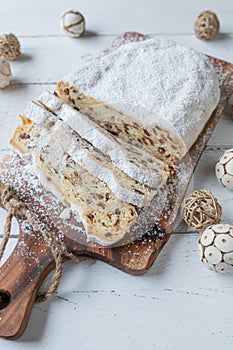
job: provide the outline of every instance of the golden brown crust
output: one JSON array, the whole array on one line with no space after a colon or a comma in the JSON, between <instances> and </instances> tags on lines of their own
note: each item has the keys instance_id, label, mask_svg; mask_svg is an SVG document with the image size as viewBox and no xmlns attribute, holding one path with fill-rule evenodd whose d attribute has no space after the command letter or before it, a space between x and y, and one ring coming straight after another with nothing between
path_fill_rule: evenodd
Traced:
<instances>
[{"instance_id":1,"label":"golden brown crust","mask_svg":"<svg viewBox=\"0 0 233 350\"><path fill-rule=\"evenodd\" d=\"M19 151L19 152L23 154L27 154L29 152L27 147L30 140L30 135L33 129L33 122L28 118L22 115L20 115L22 125L16 128L12 137L10 140L10 144Z\"/></svg>"}]
</instances>

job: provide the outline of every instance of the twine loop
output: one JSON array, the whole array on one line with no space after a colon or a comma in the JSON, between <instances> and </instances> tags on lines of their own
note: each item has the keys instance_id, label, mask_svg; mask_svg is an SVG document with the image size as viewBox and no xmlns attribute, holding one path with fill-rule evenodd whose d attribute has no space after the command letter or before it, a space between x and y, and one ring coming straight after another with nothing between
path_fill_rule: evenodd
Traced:
<instances>
[{"instance_id":1,"label":"twine loop","mask_svg":"<svg viewBox=\"0 0 233 350\"><path fill-rule=\"evenodd\" d=\"M61 279L62 273L62 268L63 256L78 262L90 260L90 258L80 257L75 256L72 252L69 252L63 243L59 241L54 237L49 234L49 230L47 229L45 224L38 223L37 219L30 212L26 204L21 201L18 197L16 191L12 187L4 185L0 180L0 194L2 203L7 211L6 221L4 227L3 238L0 245L0 261L2 257L9 239L11 230L13 216L18 220L28 220L34 229L41 233L43 237L48 244L52 252L54 258L55 264L55 271L52 277L50 288L45 292L37 294L36 302L42 302L49 299L53 295L57 289L59 285Z\"/></svg>"},{"instance_id":2,"label":"twine loop","mask_svg":"<svg viewBox=\"0 0 233 350\"><path fill-rule=\"evenodd\" d=\"M16 217L18 219L25 220L26 218L26 214L27 208L25 204L21 201L18 200L17 197L16 191L12 188L10 187L0 186L1 190L1 199L2 203L7 211L12 213L12 215Z\"/></svg>"}]
</instances>

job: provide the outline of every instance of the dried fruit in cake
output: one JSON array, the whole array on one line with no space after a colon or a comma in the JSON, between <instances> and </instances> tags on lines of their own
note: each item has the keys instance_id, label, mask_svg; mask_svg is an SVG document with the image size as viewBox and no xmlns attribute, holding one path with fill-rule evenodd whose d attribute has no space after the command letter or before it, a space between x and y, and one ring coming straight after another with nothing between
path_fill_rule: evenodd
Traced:
<instances>
[{"instance_id":1,"label":"dried fruit in cake","mask_svg":"<svg viewBox=\"0 0 233 350\"><path fill-rule=\"evenodd\" d=\"M33 161L34 167L43 185L53 192L58 192L67 200L78 215L84 226L86 233L89 238L106 245L115 243L125 236L131 225L137 219L137 213L135 208L131 205L118 199L110 189L109 187L96 177L92 175L78 164L72 160L70 156L63 152L61 145L57 142L48 134L43 138L43 142L40 145L33 153Z\"/></svg>"},{"instance_id":2,"label":"dried fruit in cake","mask_svg":"<svg viewBox=\"0 0 233 350\"><path fill-rule=\"evenodd\" d=\"M112 135L78 111L63 103L60 99L48 92L44 92L39 98L40 101L50 108L66 123L76 132L104 154L108 155L111 159L113 164L132 178L143 184L157 189L159 187L166 183L167 178L169 174L169 168L165 163L154 156L145 152L139 148L129 144L121 139L117 138Z\"/></svg>"},{"instance_id":3,"label":"dried fruit in cake","mask_svg":"<svg viewBox=\"0 0 233 350\"><path fill-rule=\"evenodd\" d=\"M64 200L68 201L83 224L89 240L93 240L105 245L114 244L123 238L130 228L131 224L134 223L138 216L137 212L134 206L118 199L108 186L102 181L91 174L81 166L74 161L68 154L64 152L61 144L54 139L51 133L46 134L41 138L36 147L30 148L23 142L16 138L18 135L16 131L11 143L23 154L30 152L33 160L33 168L39 178L41 183L44 188L50 191L57 197L60 195ZM31 138L30 131L37 129L32 127L28 133L25 125L24 135L28 135L27 140Z\"/></svg>"},{"instance_id":4,"label":"dried fruit in cake","mask_svg":"<svg viewBox=\"0 0 233 350\"><path fill-rule=\"evenodd\" d=\"M55 142L59 142L64 152L68 154L76 162L90 173L106 183L117 197L124 201L140 207L148 205L157 191L141 184L114 166L111 162L110 158L99 151L84 139L83 139L61 120L51 112L40 105L33 103L29 103L26 112L31 119L24 117L22 119L28 122L22 126L17 128L11 141L12 145L22 154L29 154L35 147L39 147L41 142L43 142L43 137L50 132L51 137ZM22 143L21 136L23 133L27 141Z\"/></svg>"}]
</instances>

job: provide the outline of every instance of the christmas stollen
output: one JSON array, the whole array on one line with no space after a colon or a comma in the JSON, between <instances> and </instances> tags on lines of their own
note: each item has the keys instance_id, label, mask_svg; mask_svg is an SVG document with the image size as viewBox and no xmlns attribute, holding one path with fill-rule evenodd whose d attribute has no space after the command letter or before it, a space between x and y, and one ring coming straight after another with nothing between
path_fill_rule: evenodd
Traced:
<instances>
[{"instance_id":1,"label":"christmas stollen","mask_svg":"<svg viewBox=\"0 0 233 350\"><path fill-rule=\"evenodd\" d=\"M149 39L136 43L128 43L98 59L58 84L56 93L43 92L36 103L30 103L22 119L22 126L17 128L11 142L21 156L29 155L29 161L44 187L69 204L82 222L89 240L105 245L114 244L122 239L128 234L134 239L139 237L144 232L150 231L158 221L167 203L168 195L172 189L173 183L166 181L174 168L175 162L183 157L199 135L217 104L219 99L219 83L211 63L206 57L173 42L158 39Z\"/></svg>"},{"instance_id":2,"label":"christmas stollen","mask_svg":"<svg viewBox=\"0 0 233 350\"><path fill-rule=\"evenodd\" d=\"M148 205L155 194L155 190L141 184L128 176L117 168L113 166L110 159L85 140L81 138L79 134L75 132L59 118L52 113L46 105L38 104L30 102L25 112L26 116L21 117L22 121L22 125L17 128L12 138L11 143L18 151L20 155L29 156L34 149L39 147L46 134L50 133L53 140L59 142L64 152L68 154L72 159L90 173L106 183L116 196L118 198L124 201L132 204L136 206L141 207Z\"/></svg>"},{"instance_id":3,"label":"christmas stollen","mask_svg":"<svg viewBox=\"0 0 233 350\"><path fill-rule=\"evenodd\" d=\"M167 182L166 181L169 174L169 167L162 161L138 148L133 146L110 134L79 112L65 104L58 98L54 95L48 92L44 92L38 99L52 110L68 125L76 132L104 154L110 157L111 160L114 165L129 176L141 183L156 189Z\"/></svg>"},{"instance_id":4,"label":"christmas stollen","mask_svg":"<svg viewBox=\"0 0 233 350\"><path fill-rule=\"evenodd\" d=\"M94 240L102 244L108 245L122 239L138 216L135 207L128 203L119 200L104 182L100 181L97 177L92 175L78 164L66 153L64 153L60 143L55 140L49 133L43 138L40 147L36 148L32 155L33 159L34 169L43 184L48 184L46 188L57 196L57 193L61 194L62 198L67 200L70 204L72 209L79 217L84 227L89 240Z\"/></svg>"},{"instance_id":5,"label":"christmas stollen","mask_svg":"<svg viewBox=\"0 0 233 350\"><path fill-rule=\"evenodd\" d=\"M89 240L93 240L102 244L107 245L115 243L122 239L130 228L131 224L137 219L138 215L135 207L128 203L119 200L105 183L92 175L72 159L63 149L60 142L56 141L51 132L45 132L43 136L38 141L36 147L30 145L30 138L34 142L33 135L38 135L38 129L34 128L33 124L23 117L23 122L28 128L19 127L15 132L11 142L20 155L30 155L32 159L33 169L38 178L45 189L52 193L63 202L69 203L83 225Z\"/></svg>"},{"instance_id":6,"label":"christmas stollen","mask_svg":"<svg viewBox=\"0 0 233 350\"><path fill-rule=\"evenodd\" d=\"M211 62L206 56L174 42L158 38L150 39L125 44L116 49L88 63L84 68L74 71L57 84L57 93L61 99L75 107L110 133L125 141L158 157L170 163L182 158L194 143L200 133L219 102L220 94L218 79Z\"/></svg>"}]
</instances>

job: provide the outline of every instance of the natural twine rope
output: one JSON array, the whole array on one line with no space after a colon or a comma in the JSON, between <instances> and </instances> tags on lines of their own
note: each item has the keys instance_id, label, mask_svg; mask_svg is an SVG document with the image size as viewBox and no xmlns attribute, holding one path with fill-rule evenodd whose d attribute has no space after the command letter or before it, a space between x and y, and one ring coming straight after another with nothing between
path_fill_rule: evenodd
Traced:
<instances>
[{"instance_id":1,"label":"natural twine rope","mask_svg":"<svg viewBox=\"0 0 233 350\"><path fill-rule=\"evenodd\" d=\"M220 223L222 212L222 208L215 197L214 197L210 191L204 190L198 190L193 192L186 198L184 200L181 206L181 215L184 221L190 226L197 230L197 231L202 232L207 226Z\"/></svg>"},{"instance_id":2,"label":"natural twine rope","mask_svg":"<svg viewBox=\"0 0 233 350\"><path fill-rule=\"evenodd\" d=\"M2 257L9 239L11 230L13 216L17 219L24 220L28 220L34 229L42 234L44 239L46 240L51 249L55 262L55 271L52 277L51 284L49 288L46 292L39 293L37 297L36 302L42 302L49 299L54 293L57 289L61 279L62 273L62 256L64 255L69 258L78 262L90 260L90 258L85 258L77 257L72 253L68 251L64 245L60 242L56 240L56 238L49 235L48 230L44 224L38 223L37 219L30 212L27 206L22 202L18 198L15 190L7 186L0 182L0 187L1 199L2 203L7 211L7 215L4 227L3 238L0 245L0 261Z\"/></svg>"}]
</instances>

